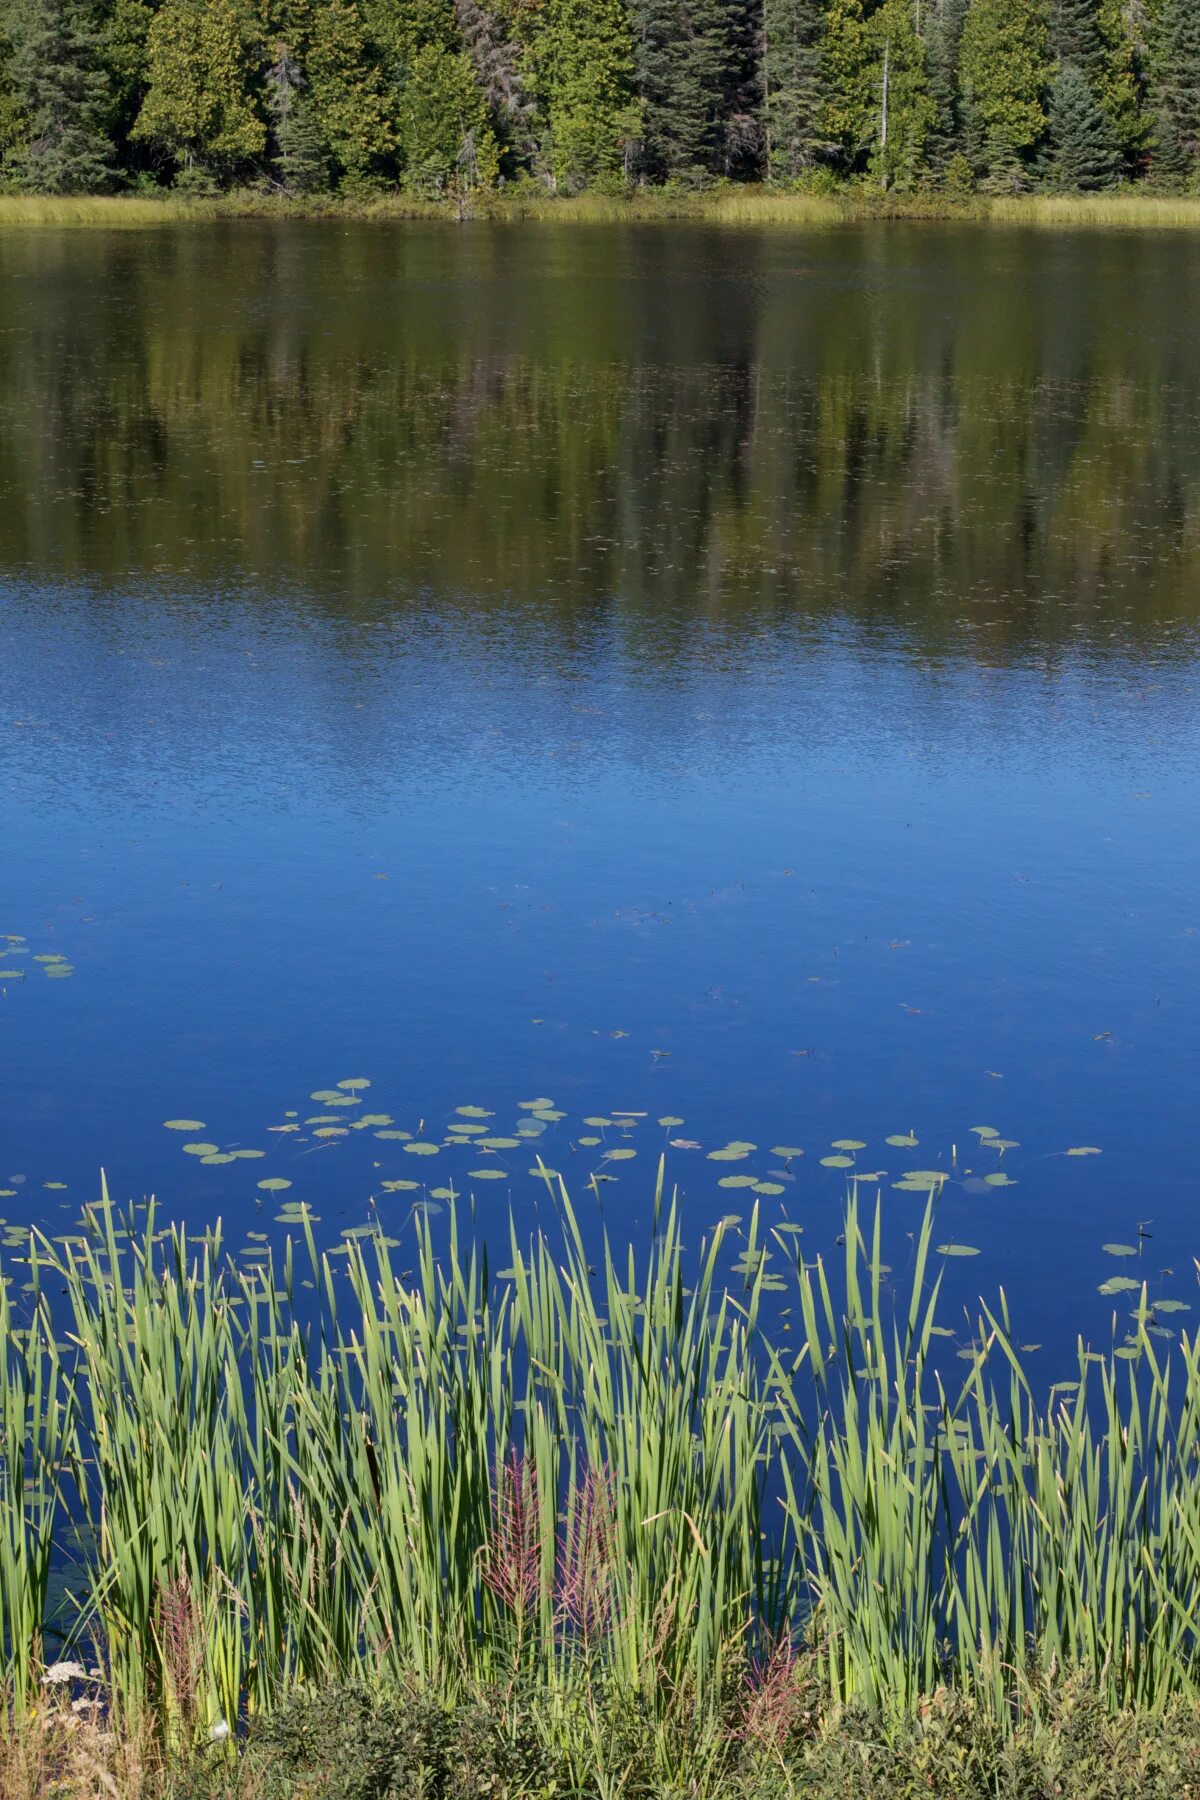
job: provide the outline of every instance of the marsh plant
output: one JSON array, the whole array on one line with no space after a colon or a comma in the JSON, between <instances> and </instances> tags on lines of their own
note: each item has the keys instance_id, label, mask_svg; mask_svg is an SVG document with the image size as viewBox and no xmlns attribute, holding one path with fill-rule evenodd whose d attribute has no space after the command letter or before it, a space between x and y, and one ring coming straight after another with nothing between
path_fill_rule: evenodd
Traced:
<instances>
[{"instance_id":1,"label":"marsh plant","mask_svg":"<svg viewBox=\"0 0 1200 1800\"><path fill-rule=\"evenodd\" d=\"M443 1249L419 1219L413 1270L401 1272L378 1234L324 1253L310 1231L254 1267L236 1267L216 1234L122 1230L106 1193L81 1237L56 1246L36 1235L1 1297L3 1452L0 1462L0 1634L13 1717L29 1713L51 1664L76 1657L83 1674L69 1693L116 1723L154 1718L165 1740L211 1745L296 1696L364 1679L457 1708L484 1694L538 1699L546 1734L584 1717L601 1736L632 1717L717 1722L725 1740L782 1745L808 1717L870 1713L897 1723L959 1708L994 1736L1034 1729L1066 1683L1081 1682L1105 1715L1191 1703L1200 1669L1193 1618L1200 1593L1200 1352L1187 1336L1166 1350L1143 1295L1127 1341L1103 1356L1081 1346L1071 1380L1040 1400L1024 1369L1003 1300L979 1307L973 1349L960 1361L937 1325L943 1267L933 1255L933 1199L915 1236L911 1272L897 1291L885 1264L881 1212L865 1222L851 1190L838 1266L804 1261L794 1229L769 1243L754 1215L731 1282L723 1226L692 1251L660 1170L650 1242L641 1257L607 1243L592 1269L578 1218L561 1188L559 1232L523 1243L512 1225L500 1274L452 1210Z\"/></svg>"}]
</instances>

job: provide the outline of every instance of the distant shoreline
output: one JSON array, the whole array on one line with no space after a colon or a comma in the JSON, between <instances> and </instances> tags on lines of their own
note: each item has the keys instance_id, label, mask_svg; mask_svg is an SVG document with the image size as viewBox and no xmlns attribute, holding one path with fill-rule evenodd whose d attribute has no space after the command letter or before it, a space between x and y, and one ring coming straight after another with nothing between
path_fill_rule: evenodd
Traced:
<instances>
[{"instance_id":1,"label":"distant shoreline","mask_svg":"<svg viewBox=\"0 0 1200 1800\"><path fill-rule=\"evenodd\" d=\"M172 223L232 220L442 221L455 223L536 221L582 224L671 221L729 225L831 226L870 221L933 221L1035 226L1042 228L1113 228L1200 229L1200 196L1171 196L1127 191L1098 195L1036 195L1002 198L975 196L958 199L936 194L887 196L857 189L826 196L782 192L747 186L686 193L650 189L628 195L610 196L591 193L571 197L497 192L469 196L462 202L394 193L359 200L329 195L307 200L247 189L199 199L166 192L161 196L31 196L0 193L0 228L140 228Z\"/></svg>"}]
</instances>

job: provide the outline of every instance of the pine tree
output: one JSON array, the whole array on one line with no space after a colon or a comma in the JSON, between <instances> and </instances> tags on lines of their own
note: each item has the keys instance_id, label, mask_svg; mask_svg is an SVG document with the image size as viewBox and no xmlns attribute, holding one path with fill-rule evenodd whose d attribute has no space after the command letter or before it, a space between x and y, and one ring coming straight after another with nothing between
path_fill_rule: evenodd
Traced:
<instances>
[{"instance_id":1,"label":"pine tree","mask_svg":"<svg viewBox=\"0 0 1200 1800\"><path fill-rule=\"evenodd\" d=\"M549 130L551 170L557 183L571 189L616 174L624 168L628 144L638 136L639 117L632 93L633 57L628 20L622 0L548 0L544 33L541 42L541 78Z\"/></svg>"},{"instance_id":2,"label":"pine tree","mask_svg":"<svg viewBox=\"0 0 1200 1800\"><path fill-rule=\"evenodd\" d=\"M1048 177L1055 186L1068 191L1092 191L1112 186L1119 176L1120 158L1110 125L1086 76L1074 63L1066 62L1059 68L1050 95Z\"/></svg>"},{"instance_id":3,"label":"pine tree","mask_svg":"<svg viewBox=\"0 0 1200 1800\"><path fill-rule=\"evenodd\" d=\"M824 129L824 64L825 10L821 0L764 0L762 56L767 177L777 181L793 181L828 157L832 149Z\"/></svg>"},{"instance_id":4,"label":"pine tree","mask_svg":"<svg viewBox=\"0 0 1200 1800\"><path fill-rule=\"evenodd\" d=\"M1103 47L1100 69L1092 86L1110 123L1127 170L1132 172L1141 153L1147 148L1150 132L1144 106L1146 45L1145 18L1141 0L1099 0L1097 16Z\"/></svg>"},{"instance_id":5,"label":"pine tree","mask_svg":"<svg viewBox=\"0 0 1200 1800\"><path fill-rule=\"evenodd\" d=\"M531 161L536 147L536 100L529 87L522 47L500 13L474 0L455 0L455 13L463 46L471 61L477 83L484 97L505 173L510 175Z\"/></svg>"},{"instance_id":6,"label":"pine tree","mask_svg":"<svg viewBox=\"0 0 1200 1800\"><path fill-rule=\"evenodd\" d=\"M1200 12L1194 0L1160 0L1153 56L1153 72L1156 106L1156 147L1153 164L1154 172L1172 181L1189 185L1200 175Z\"/></svg>"},{"instance_id":7,"label":"pine tree","mask_svg":"<svg viewBox=\"0 0 1200 1800\"><path fill-rule=\"evenodd\" d=\"M1046 129L1044 98L1051 76L1045 18L1035 0L970 0L964 24L960 55L960 79L967 152L988 189L1019 189L1027 185L1029 160Z\"/></svg>"},{"instance_id":8,"label":"pine tree","mask_svg":"<svg viewBox=\"0 0 1200 1800\"><path fill-rule=\"evenodd\" d=\"M189 183L214 174L227 174L264 153L267 131L254 91L263 48L253 15L236 0L164 0L150 27L148 42L149 88L130 136L159 143L176 159Z\"/></svg>"},{"instance_id":9,"label":"pine tree","mask_svg":"<svg viewBox=\"0 0 1200 1800\"><path fill-rule=\"evenodd\" d=\"M924 46L916 30L912 0L884 0L869 20L868 31L878 99L878 126L870 162L871 175L881 186L913 187L924 170L925 145L938 115L926 79Z\"/></svg>"},{"instance_id":10,"label":"pine tree","mask_svg":"<svg viewBox=\"0 0 1200 1800\"><path fill-rule=\"evenodd\" d=\"M926 148L927 160L933 173L943 179L952 159L963 149L959 97L958 67L967 0L935 0L935 4L926 9L924 35L927 85L934 112Z\"/></svg>"},{"instance_id":11,"label":"pine tree","mask_svg":"<svg viewBox=\"0 0 1200 1800\"><path fill-rule=\"evenodd\" d=\"M325 0L311 12L305 71L309 104L318 133L327 147L340 177L353 185L383 174L396 142L396 133L382 69L370 43L363 15L355 0Z\"/></svg>"},{"instance_id":12,"label":"pine tree","mask_svg":"<svg viewBox=\"0 0 1200 1800\"><path fill-rule=\"evenodd\" d=\"M1094 91L1104 75L1105 45L1101 29L1098 0L1052 0L1050 15L1050 49L1060 65L1072 65Z\"/></svg>"},{"instance_id":13,"label":"pine tree","mask_svg":"<svg viewBox=\"0 0 1200 1800\"><path fill-rule=\"evenodd\" d=\"M872 47L861 0L829 0L823 49L825 101L822 117L823 129L834 146L843 174L856 170L876 137L879 117L878 92L872 65Z\"/></svg>"},{"instance_id":14,"label":"pine tree","mask_svg":"<svg viewBox=\"0 0 1200 1800\"><path fill-rule=\"evenodd\" d=\"M276 58L267 75L267 90L277 149L275 163L284 187L292 194L305 195L327 190L330 184L330 153L315 112L306 94L303 71L286 44L281 42L277 47Z\"/></svg>"},{"instance_id":15,"label":"pine tree","mask_svg":"<svg viewBox=\"0 0 1200 1800\"><path fill-rule=\"evenodd\" d=\"M633 0L630 8L633 30L636 91L643 105L643 121L639 171L650 179L668 179L694 184L723 171L723 132L728 94L736 79L735 66L743 22L742 9L736 0Z\"/></svg>"},{"instance_id":16,"label":"pine tree","mask_svg":"<svg viewBox=\"0 0 1200 1800\"><path fill-rule=\"evenodd\" d=\"M12 12L10 73L12 118L21 133L8 158L10 172L20 186L34 192L56 194L96 192L111 184L112 145L105 131L110 100L109 84L102 66L102 37L88 0L23 0Z\"/></svg>"},{"instance_id":17,"label":"pine tree","mask_svg":"<svg viewBox=\"0 0 1200 1800\"><path fill-rule=\"evenodd\" d=\"M400 177L408 186L460 193L477 186L491 186L499 171L499 151L486 100L463 42L454 0L363 0L363 18L380 58L380 66L393 120Z\"/></svg>"}]
</instances>

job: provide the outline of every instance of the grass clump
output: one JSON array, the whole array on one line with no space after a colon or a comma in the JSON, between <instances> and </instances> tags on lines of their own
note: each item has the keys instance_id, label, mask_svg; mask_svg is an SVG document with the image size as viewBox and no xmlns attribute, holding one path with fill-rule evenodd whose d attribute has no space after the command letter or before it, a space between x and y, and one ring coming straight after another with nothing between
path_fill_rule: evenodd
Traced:
<instances>
[{"instance_id":1,"label":"grass clump","mask_svg":"<svg viewBox=\"0 0 1200 1800\"><path fill-rule=\"evenodd\" d=\"M130 229L221 220L356 219L379 222L432 221L529 221L586 224L686 221L728 226L769 225L813 228L866 220L960 221L1060 229L1101 228L1200 229L1200 196L1174 196L1126 190L1094 195L958 196L938 192L886 193L864 186L811 194L729 182L701 191L643 188L615 194L552 195L531 184L507 191L477 192L467 199L437 198L400 192L292 197L257 187L199 196L164 190L158 195L98 196L38 196L0 193L0 227L29 227Z\"/></svg>"},{"instance_id":2,"label":"grass clump","mask_svg":"<svg viewBox=\"0 0 1200 1800\"><path fill-rule=\"evenodd\" d=\"M563 1189L559 1236L522 1243L512 1226L501 1275L452 1212L443 1250L420 1221L412 1270L399 1270L379 1234L322 1253L310 1233L252 1267L230 1260L218 1233L122 1232L106 1195L66 1246L31 1238L22 1287L0 1286L0 1642L12 1740L63 1743L147 1744L145 1793L168 1780L292 1782L291 1793L353 1797L369 1774L378 1792L647 1793L929 1793L1074 1793L1084 1765L1193 1784L1200 1578L1200 1349L1185 1336L1169 1348L1144 1292L1131 1291L1128 1332L1103 1356L1080 1344L1074 1379L1040 1400L1023 1369L1004 1304L981 1306L964 1360L941 1337L931 1198L904 1283L892 1285L879 1207L866 1228L850 1195L840 1266L802 1260L795 1236L751 1222L730 1276L724 1226L692 1253L660 1176L647 1252L592 1249ZM1053 1761L1073 1731L1088 1745Z\"/></svg>"}]
</instances>

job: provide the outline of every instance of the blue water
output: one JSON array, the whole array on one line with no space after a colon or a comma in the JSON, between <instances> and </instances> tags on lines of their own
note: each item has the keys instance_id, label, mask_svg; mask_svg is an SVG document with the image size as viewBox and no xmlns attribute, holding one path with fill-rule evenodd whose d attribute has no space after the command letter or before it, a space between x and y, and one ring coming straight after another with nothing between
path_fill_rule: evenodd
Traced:
<instances>
[{"instance_id":1,"label":"blue water","mask_svg":"<svg viewBox=\"0 0 1200 1800\"><path fill-rule=\"evenodd\" d=\"M173 1218L282 1235L281 1204L310 1203L324 1238L377 1218L401 1237L414 1205L472 1192L484 1230L547 1213L536 1154L622 1239L644 1232L661 1149L696 1238L724 1212L800 1222L808 1256L835 1246L848 1171L821 1163L837 1139L860 1140L899 1260L924 1201L893 1186L907 1168L947 1170L936 1237L980 1250L949 1269L956 1298L1005 1287L1023 1336L1061 1360L1077 1328L1104 1342L1131 1302L1096 1290L1131 1269L1158 1294L1193 1301L1200 946L1198 512L1200 347L1182 340L1177 295L1200 255L1178 241L862 232L811 239L669 232L580 237L509 234L496 250L435 229L404 251L377 231L273 233L268 255L251 248L204 262L174 234L0 245L0 934L17 934L0 995L0 1213L62 1231L96 1192L101 1165L118 1200L154 1195ZM442 1143L456 1107L483 1106L505 1136L537 1097L566 1116L498 1154ZM1025 320L1011 385L973 336L976 305ZM521 280L537 291L546 334L534 343L506 284L522 242ZM309 1098L349 1078L378 1128ZM804 256L804 331L771 339L798 271ZM1096 304L1126 282L1139 296L1139 331ZM184 1143L264 1149L264 1158L205 1165ZM942 457L909 453L952 410ZM783 1193L720 1188L727 1174L752 1173ZM733 1138L757 1147L736 1164L707 1157ZM607 318L592 361L579 313ZM1001 1156L979 1144L978 1126L1015 1141ZM380 1128L443 1146L422 1157Z\"/></svg>"}]
</instances>

